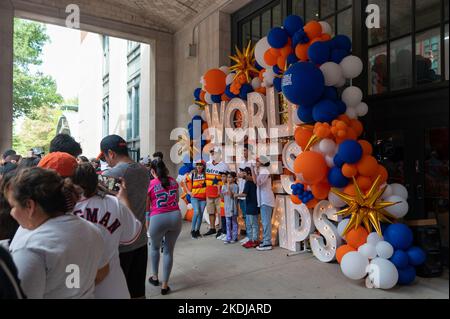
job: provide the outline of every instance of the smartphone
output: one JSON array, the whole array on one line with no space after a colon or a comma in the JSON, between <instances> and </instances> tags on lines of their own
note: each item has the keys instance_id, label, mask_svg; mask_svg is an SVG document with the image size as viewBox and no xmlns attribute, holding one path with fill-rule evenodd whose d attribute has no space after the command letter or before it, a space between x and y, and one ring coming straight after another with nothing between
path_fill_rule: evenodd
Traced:
<instances>
[{"instance_id":1,"label":"smartphone","mask_svg":"<svg viewBox=\"0 0 450 319\"><path fill-rule=\"evenodd\" d=\"M112 177L110 177L99 175L99 179L102 184L110 191L114 192L118 192L120 189L121 182L120 179Z\"/></svg>"}]
</instances>

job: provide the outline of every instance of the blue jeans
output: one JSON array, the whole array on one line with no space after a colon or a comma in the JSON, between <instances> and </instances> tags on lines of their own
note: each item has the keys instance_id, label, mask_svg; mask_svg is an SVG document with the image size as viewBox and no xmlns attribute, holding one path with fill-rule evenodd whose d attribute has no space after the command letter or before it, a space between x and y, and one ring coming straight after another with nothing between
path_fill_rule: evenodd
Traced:
<instances>
[{"instance_id":1,"label":"blue jeans","mask_svg":"<svg viewBox=\"0 0 450 319\"><path fill-rule=\"evenodd\" d=\"M245 199L243 200L239 200L239 204L242 212L242 215L246 229L246 230L247 238L250 231L248 225L246 217L246 203Z\"/></svg>"},{"instance_id":2,"label":"blue jeans","mask_svg":"<svg viewBox=\"0 0 450 319\"><path fill-rule=\"evenodd\" d=\"M254 241L258 240L259 236L259 228L258 215L248 215L247 213L246 217L247 233L247 238L248 236L249 240Z\"/></svg>"},{"instance_id":3,"label":"blue jeans","mask_svg":"<svg viewBox=\"0 0 450 319\"><path fill-rule=\"evenodd\" d=\"M203 213L206 206L206 201L204 200L200 200L196 198L191 198L191 203L193 207L194 211L194 213L192 221L192 225L191 230L194 231L199 231L200 229L203 217Z\"/></svg>"},{"instance_id":4,"label":"blue jeans","mask_svg":"<svg viewBox=\"0 0 450 319\"><path fill-rule=\"evenodd\" d=\"M261 216L261 221L263 229L263 240L262 244L265 245L272 245L272 238L271 234L272 230L272 223L271 225L273 207L268 206L263 204L260 208Z\"/></svg>"},{"instance_id":5,"label":"blue jeans","mask_svg":"<svg viewBox=\"0 0 450 319\"><path fill-rule=\"evenodd\" d=\"M238 235L238 230L237 215L234 215L230 217L226 217L227 237L227 241L232 241L230 240L237 241Z\"/></svg>"}]
</instances>

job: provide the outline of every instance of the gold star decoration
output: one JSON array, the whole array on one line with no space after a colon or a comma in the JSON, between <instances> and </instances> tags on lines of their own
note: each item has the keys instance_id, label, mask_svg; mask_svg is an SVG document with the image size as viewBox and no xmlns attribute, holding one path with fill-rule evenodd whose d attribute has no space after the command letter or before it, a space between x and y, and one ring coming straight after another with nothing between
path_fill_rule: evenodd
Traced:
<instances>
[{"instance_id":1,"label":"gold star decoration","mask_svg":"<svg viewBox=\"0 0 450 319\"><path fill-rule=\"evenodd\" d=\"M239 48L235 47L237 54L233 56L229 56L230 59L236 63L229 68L230 72L236 72L234 79L235 79L241 74L245 74L248 83L251 79L250 72L258 73L259 72L255 67L254 47L251 46L251 40L248 44L244 51L239 50Z\"/></svg>"},{"instance_id":2,"label":"gold star decoration","mask_svg":"<svg viewBox=\"0 0 450 319\"><path fill-rule=\"evenodd\" d=\"M190 137L185 135L180 135L179 134L177 143L181 144L178 150L178 155L180 156L185 152L189 152L191 158L193 158L194 154L198 153L200 152L198 148L196 147L194 142L190 140Z\"/></svg>"},{"instance_id":3,"label":"gold star decoration","mask_svg":"<svg viewBox=\"0 0 450 319\"><path fill-rule=\"evenodd\" d=\"M354 196L341 192L334 187L330 190L349 206L337 212L336 214L344 217L351 216L349 221L343 232L342 237L352 228L357 229L362 223L368 232L372 232L372 225L380 236L382 235L380 222L386 222L391 223L397 219L384 209L400 202L387 202L380 200L380 198L386 189L387 185L380 189L381 177L379 174L368 192L364 194L359 187L354 177L353 176L353 181L357 195Z\"/></svg>"}]
</instances>

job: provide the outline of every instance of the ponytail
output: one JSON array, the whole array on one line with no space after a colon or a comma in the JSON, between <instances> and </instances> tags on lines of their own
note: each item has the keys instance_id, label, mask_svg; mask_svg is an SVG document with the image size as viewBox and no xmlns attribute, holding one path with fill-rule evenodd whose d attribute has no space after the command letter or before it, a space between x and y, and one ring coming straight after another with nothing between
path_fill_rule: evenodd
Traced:
<instances>
[{"instance_id":1,"label":"ponytail","mask_svg":"<svg viewBox=\"0 0 450 319\"><path fill-rule=\"evenodd\" d=\"M154 159L151 163L151 167L155 172L163 187L166 189L170 186L169 173L169 172L166 166L162 160L163 159L158 158Z\"/></svg>"}]
</instances>

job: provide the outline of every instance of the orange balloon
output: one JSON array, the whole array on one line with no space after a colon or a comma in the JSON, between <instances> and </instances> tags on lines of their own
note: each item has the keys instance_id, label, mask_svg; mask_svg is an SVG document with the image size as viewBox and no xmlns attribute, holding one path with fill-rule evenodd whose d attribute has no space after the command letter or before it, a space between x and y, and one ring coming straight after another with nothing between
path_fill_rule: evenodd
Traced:
<instances>
[{"instance_id":1,"label":"orange balloon","mask_svg":"<svg viewBox=\"0 0 450 319\"><path fill-rule=\"evenodd\" d=\"M374 157L370 155L363 155L361 159L358 163L356 163L358 171L359 174L364 176L369 177L376 175L378 172L378 163Z\"/></svg>"},{"instance_id":2,"label":"orange balloon","mask_svg":"<svg viewBox=\"0 0 450 319\"><path fill-rule=\"evenodd\" d=\"M357 177L356 181L360 189L365 192L365 191L369 190L372 185L372 179L369 177L363 176L361 175Z\"/></svg>"},{"instance_id":3,"label":"orange balloon","mask_svg":"<svg viewBox=\"0 0 450 319\"><path fill-rule=\"evenodd\" d=\"M247 83L247 78L245 74L241 73L237 78L238 83L242 85L242 84Z\"/></svg>"},{"instance_id":4,"label":"orange balloon","mask_svg":"<svg viewBox=\"0 0 450 319\"><path fill-rule=\"evenodd\" d=\"M261 71L260 69L258 76L261 81L263 81L264 77L264 73L266 70L267 69L262 69Z\"/></svg>"},{"instance_id":5,"label":"orange balloon","mask_svg":"<svg viewBox=\"0 0 450 319\"><path fill-rule=\"evenodd\" d=\"M319 22L315 21L309 21L304 27L304 31L307 35L310 40L315 39L313 38L319 37L322 33L322 28Z\"/></svg>"},{"instance_id":6,"label":"orange balloon","mask_svg":"<svg viewBox=\"0 0 450 319\"><path fill-rule=\"evenodd\" d=\"M223 94L222 94L221 98L222 100L228 102L226 101L230 101L230 99L225 93Z\"/></svg>"},{"instance_id":7,"label":"orange balloon","mask_svg":"<svg viewBox=\"0 0 450 319\"><path fill-rule=\"evenodd\" d=\"M281 48L280 51L281 56L285 57L286 58L291 54L293 50L292 51L292 47L291 44L288 43L284 46L286 47Z\"/></svg>"},{"instance_id":8,"label":"orange balloon","mask_svg":"<svg viewBox=\"0 0 450 319\"><path fill-rule=\"evenodd\" d=\"M294 162L294 171L298 174L302 174L304 181L308 184L315 184L321 181L326 175L328 171L328 167L325 160L323 155L321 153L310 151L306 151L297 156L296 160Z\"/></svg>"},{"instance_id":9,"label":"orange balloon","mask_svg":"<svg viewBox=\"0 0 450 319\"><path fill-rule=\"evenodd\" d=\"M264 60L268 66L273 66L277 64L277 59L279 55L275 48L269 48L264 54Z\"/></svg>"},{"instance_id":10,"label":"orange balloon","mask_svg":"<svg viewBox=\"0 0 450 319\"><path fill-rule=\"evenodd\" d=\"M291 194L290 196L291 200L294 204L298 204L296 205L302 204L302 202L298 197L298 196Z\"/></svg>"},{"instance_id":11,"label":"orange balloon","mask_svg":"<svg viewBox=\"0 0 450 319\"><path fill-rule=\"evenodd\" d=\"M357 226L359 227L355 229L353 228L345 235L345 239L347 243L347 244L356 249L357 249L361 246L366 243L368 234L367 230L363 227L361 226Z\"/></svg>"},{"instance_id":12,"label":"orange balloon","mask_svg":"<svg viewBox=\"0 0 450 319\"><path fill-rule=\"evenodd\" d=\"M330 185L326 182L322 182L312 185L312 192L315 198L318 199L322 200L327 198L330 190Z\"/></svg>"},{"instance_id":13,"label":"orange balloon","mask_svg":"<svg viewBox=\"0 0 450 319\"><path fill-rule=\"evenodd\" d=\"M342 167L341 171L344 176L348 178L352 178L352 177L357 175L358 172L357 169L356 165L345 163Z\"/></svg>"},{"instance_id":14,"label":"orange balloon","mask_svg":"<svg viewBox=\"0 0 450 319\"><path fill-rule=\"evenodd\" d=\"M319 37L323 40L321 41L328 41L332 38L331 37L329 34L325 33L324 33Z\"/></svg>"},{"instance_id":15,"label":"orange balloon","mask_svg":"<svg viewBox=\"0 0 450 319\"><path fill-rule=\"evenodd\" d=\"M354 196L356 195L356 190L352 182L351 184L349 184L344 188L343 192L349 195Z\"/></svg>"},{"instance_id":16,"label":"orange balloon","mask_svg":"<svg viewBox=\"0 0 450 319\"><path fill-rule=\"evenodd\" d=\"M372 155L373 149L372 145L367 141L365 140L358 140L358 142L361 146L363 150L363 154L366 155Z\"/></svg>"},{"instance_id":17,"label":"orange balloon","mask_svg":"<svg viewBox=\"0 0 450 319\"><path fill-rule=\"evenodd\" d=\"M297 144L298 145L303 149L305 148L309 140L313 134L313 133L311 130L304 127L297 127L294 134L294 137Z\"/></svg>"},{"instance_id":18,"label":"orange balloon","mask_svg":"<svg viewBox=\"0 0 450 319\"><path fill-rule=\"evenodd\" d=\"M308 59L308 50L311 43L307 43L303 44L298 44L295 49L295 53L297 57L300 61L307 61Z\"/></svg>"},{"instance_id":19,"label":"orange balloon","mask_svg":"<svg viewBox=\"0 0 450 319\"><path fill-rule=\"evenodd\" d=\"M284 70L286 66L286 57L285 57L281 55L277 59L277 63L278 67L282 70Z\"/></svg>"},{"instance_id":20,"label":"orange balloon","mask_svg":"<svg viewBox=\"0 0 450 319\"><path fill-rule=\"evenodd\" d=\"M378 167L378 175L381 175L381 184L386 183L388 179L388 172L386 168L383 165L379 164Z\"/></svg>"},{"instance_id":21,"label":"orange balloon","mask_svg":"<svg viewBox=\"0 0 450 319\"><path fill-rule=\"evenodd\" d=\"M255 90L257 92L265 95L266 93L266 88L264 87L260 87Z\"/></svg>"},{"instance_id":22,"label":"orange balloon","mask_svg":"<svg viewBox=\"0 0 450 319\"><path fill-rule=\"evenodd\" d=\"M350 125L353 129L357 135L358 136L360 136L362 134L363 130L363 126L361 122L359 120L355 119L351 119L351 123Z\"/></svg>"},{"instance_id":23,"label":"orange balloon","mask_svg":"<svg viewBox=\"0 0 450 319\"><path fill-rule=\"evenodd\" d=\"M347 244L348 245L341 245L341 246L337 248L336 253L336 259L339 265L342 259L345 254L352 251L356 251L356 249Z\"/></svg>"},{"instance_id":24,"label":"orange balloon","mask_svg":"<svg viewBox=\"0 0 450 319\"><path fill-rule=\"evenodd\" d=\"M199 96L201 101L203 102L207 102L205 100L205 96L206 92L202 90L203 91L201 91Z\"/></svg>"},{"instance_id":25,"label":"orange balloon","mask_svg":"<svg viewBox=\"0 0 450 319\"><path fill-rule=\"evenodd\" d=\"M351 123L351 122L350 118L345 114L341 114L343 115L338 116L338 120L345 122L349 127Z\"/></svg>"},{"instance_id":26,"label":"orange balloon","mask_svg":"<svg viewBox=\"0 0 450 319\"><path fill-rule=\"evenodd\" d=\"M207 129L208 129L208 125L207 122L204 122L202 125L202 132Z\"/></svg>"},{"instance_id":27,"label":"orange balloon","mask_svg":"<svg viewBox=\"0 0 450 319\"><path fill-rule=\"evenodd\" d=\"M309 208L314 208L318 202L319 201L315 198L311 200L306 203L306 206Z\"/></svg>"},{"instance_id":28,"label":"orange balloon","mask_svg":"<svg viewBox=\"0 0 450 319\"><path fill-rule=\"evenodd\" d=\"M184 219L188 221L192 221L194 211L192 210L194 209L188 209L186 212Z\"/></svg>"},{"instance_id":29,"label":"orange balloon","mask_svg":"<svg viewBox=\"0 0 450 319\"><path fill-rule=\"evenodd\" d=\"M346 131L346 135L347 139L349 139L356 140L358 136L354 129L352 127L348 127Z\"/></svg>"},{"instance_id":30,"label":"orange balloon","mask_svg":"<svg viewBox=\"0 0 450 319\"><path fill-rule=\"evenodd\" d=\"M206 72L204 76L205 86L205 90L209 93L213 95L217 95L221 94L225 91L226 87L226 74L222 71L219 69L211 69Z\"/></svg>"}]
</instances>

